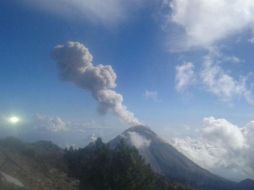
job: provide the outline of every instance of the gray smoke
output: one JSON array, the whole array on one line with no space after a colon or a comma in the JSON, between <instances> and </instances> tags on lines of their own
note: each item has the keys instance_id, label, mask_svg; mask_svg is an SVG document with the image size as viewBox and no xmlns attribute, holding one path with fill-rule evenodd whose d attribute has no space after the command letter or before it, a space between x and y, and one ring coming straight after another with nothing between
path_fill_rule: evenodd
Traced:
<instances>
[{"instance_id":1,"label":"gray smoke","mask_svg":"<svg viewBox=\"0 0 254 190\"><path fill-rule=\"evenodd\" d=\"M110 65L101 65L103 64L95 65L92 63L93 57L87 48L82 44L78 42L68 42L64 45L59 45L55 47L52 53L52 58L56 61L59 72L59 75L62 80L72 82L82 89L89 91L98 103L99 107L98 108L99 113L104 114L108 112L112 112L123 121L131 125L136 125L140 124L139 120L135 117L133 113L127 110L127 107L123 103L123 96L115 91L116 83L117 76L113 69Z\"/></svg>"}]
</instances>

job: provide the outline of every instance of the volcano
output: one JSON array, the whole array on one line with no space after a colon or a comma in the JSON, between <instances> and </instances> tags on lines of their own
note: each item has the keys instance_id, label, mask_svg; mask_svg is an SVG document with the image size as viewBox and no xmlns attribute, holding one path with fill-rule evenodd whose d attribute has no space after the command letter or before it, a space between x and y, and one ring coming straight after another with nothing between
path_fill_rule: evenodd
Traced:
<instances>
[{"instance_id":1,"label":"volcano","mask_svg":"<svg viewBox=\"0 0 254 190\"><path fill-rule=\"evenodd\" d=\"M214 174L207 170L201 167L189 159L175 148L171 145L163 140L155 133L147 127L143 126L136 126L128 129L108 143L113 148L122 141L131 146L136 148L148 164L152 167L153 171L168 178L182 183L190 186L196 189L203 190L253 190L254 188L253 183L248 182L248 184L244 183L244 181L239 183L229 180Z\"/></svg>"}]
</instances>

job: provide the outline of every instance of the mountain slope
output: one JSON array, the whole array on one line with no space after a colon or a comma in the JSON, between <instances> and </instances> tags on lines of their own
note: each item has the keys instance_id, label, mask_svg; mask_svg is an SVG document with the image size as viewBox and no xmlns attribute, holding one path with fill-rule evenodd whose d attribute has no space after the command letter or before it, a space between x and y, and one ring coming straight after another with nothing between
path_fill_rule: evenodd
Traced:
<instances>
[{"instance_id":1,"label":"mountain slope","mask_svg":"<svg viewBox=\"0 0 254 190\"><path fill-rule=\"evenodd\" d=\"M119 143L116 149L112 150L108 145L103 143L100 139L90 144L86 147L75 150L71 148L68 150L63 150L51 142L41 141L34 143L25 143L15 138L0 139L0 190L89 190L191 190L180 184L170 181L154 173L139 154L137 150L125 144Z\"/></svg>"},{"instance_id":2,"label":"mountain slope","mask_svg":"<svg viewBox=\"0 0 254 190\"><path fill-rule=\"evenodd\" d=\"M188 186L198 190L254 190L254 180L247 179L239 183L233 182L213 174L197 165L175 149L175 148L162 140L152 131L148 128L140 126L130 128L107 144L105 144L98 140L82 149L65 151L52 143L44 141L40 141L35 143L25 143L13 138L8 138L0 141L0 189L7 190L76 190L80 189L91 190L115 190L131 190L141 190L142 188L146 190L186 190ZM150 164L152 170L145 163Z\"/></svg>"},{"instance_id":3,"label":"mountain slope","mask_svg":"<svg viewBox=\"0 0 254 190\"><path fill-rule=\"evenodd\" d=\"M76 150L71 149L67 151L65 157L69 170L69 175L80 180L80 189L91 190L191 190L180 184L170 181L154 173L139 154L137 150L121 142L112 150L108 145L103 143L100 138L93 143L84 148Z\"/></svg>"},{"instance_id":4,"label":"mountain slope","mask_svg":"<svg viewBox=\"0 0 254 190\"><path fill-rule=\"evenodd\" d=\"M239 185L235 182L231 181L215 175L208 171L202 168L190 160L185 156L181 153L177 151L174 147L160 139L155 133L148 128L143 126L137 126L129 129L108 143L113 147L116 146L119 142L123 140L131 146L136 147L141 155L143 156L147 163L149 163L155 172L174 180L184 183L201 190L235 190L233 189L249 190L254 189L252 185L249 187L246 186L245 189L239 188Z\"/></svg>"},{"instance_id":5,"label":"mountain slope","mask_svg":"<svg viewBox=\"0 0 254 190\"><path fill-rule=\"evenodd\" d=\"M246 179L242 181L238 184L238 188L240 189L244 189L242 190L247 189L254 189L254 180L248 179Z\"/></svg>"},{"instance_id":6,"label":"mountain slope","mask_svg":"<svg viewBox=\"0 0 254 190\"><path fill-rule=\"evenodd\" d=\"M55 145L49 142L42 141L35 143L24 143L18 139L12 138L8 138L0 141L0 190L60 190L77 190L77 181L74 180L68 177L67 176L64 171L64 163L62 158L64 153L64 151Z\"/></svg>"}]
</instances>

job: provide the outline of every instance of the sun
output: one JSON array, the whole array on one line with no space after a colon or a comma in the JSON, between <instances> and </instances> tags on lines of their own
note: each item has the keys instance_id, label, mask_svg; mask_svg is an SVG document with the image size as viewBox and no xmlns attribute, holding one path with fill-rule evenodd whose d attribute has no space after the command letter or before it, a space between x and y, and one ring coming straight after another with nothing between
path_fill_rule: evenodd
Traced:
<instances>
[{"instance_id":1,"label":"sun","mask_svg":"<svg viewBox=\"0 0 254 190\"><path fill-rule=\"evenodd\" d=\"M8 122L12 124L16 124L20 122L20 118L16 116L12 116L8 118Z\"/></svg>"}]
</instances>

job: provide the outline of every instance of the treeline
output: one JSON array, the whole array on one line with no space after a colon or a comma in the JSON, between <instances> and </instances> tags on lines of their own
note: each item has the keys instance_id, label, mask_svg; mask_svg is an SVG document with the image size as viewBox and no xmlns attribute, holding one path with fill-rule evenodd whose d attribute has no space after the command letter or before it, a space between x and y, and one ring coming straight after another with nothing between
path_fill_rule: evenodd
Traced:
<instances>
[{"instance_id":1,"label":"treeline","mask_svg":"<svg viewBox=\"0 0 254 190\"><path fill-rule=\"evenodd\" d=\"M119 143L114 149L103 143L100 138L93 143L82 149L75 150L71 148L65 151L65 159L68 169L68 174L69 176L80 180L80 189L83 190L186 190L187 188L173 182L169 181L154 173L151 169L149 165L147 165L136 149L130 147L123 142Z\"/></svg>"}]
</instances>

